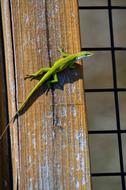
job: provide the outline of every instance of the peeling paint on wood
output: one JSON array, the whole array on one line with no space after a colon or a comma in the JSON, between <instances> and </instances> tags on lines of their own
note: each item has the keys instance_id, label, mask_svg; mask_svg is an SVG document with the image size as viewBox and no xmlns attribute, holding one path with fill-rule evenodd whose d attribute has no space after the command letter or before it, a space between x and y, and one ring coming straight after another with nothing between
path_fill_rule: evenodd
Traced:
<instances>
[{"instance_id":1,"label":"peeling paint on wood","mask_svg":"<svg viewBox=\"0 0 126 190\"><path fill-rule=\"evenodd\" d=\"M83 82L82 79L83 70L81 64L78 64L77 69L72 71L68 70L60 74L59 75L60 82L54 87L55 91L49 91L47 95L42 91L38 92L26 111L21 115L16 123L11 125L16 127L11 128L11 135L13 166L14 190L16 190L17 184L19 190L26 189L30 190L35 189L41 189L45 190L58 189L62 190L66 189L82 189L91 190L90 178L89 156L87 138L87 129L85 108ZM36 0L32 1L26 0L11 0L10 3L11 13L13 42L13 50L11 45L7 46L6 58L7 76L12 78L10 82L7 78L8 86L8 93L10 117L14 114L16 103L19 108L21 102L23 101L30 90L37 81L24 81L24 76L29 73L35 72L41 67L50 67L60 56L56 49L60 46L70 53L76 52L80 51L80 39L78 13L77 0ZM2 1L2 10L4 24L7 20L6 13L3 12L8 4L9 6L9 0ZM14 55L10 62L9 57L9 51L13 51L10 56ZM7 35L7 31L8 27L6 25L4 35ZM8 42L8 38L4 37L6 45Z\"/></svg>"}]
</instances>

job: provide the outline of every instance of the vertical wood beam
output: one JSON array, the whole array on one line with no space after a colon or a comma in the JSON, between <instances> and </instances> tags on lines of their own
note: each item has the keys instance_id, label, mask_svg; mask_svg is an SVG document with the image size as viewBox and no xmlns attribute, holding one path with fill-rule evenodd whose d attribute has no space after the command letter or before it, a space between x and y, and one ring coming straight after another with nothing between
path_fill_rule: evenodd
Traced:
<instances>
[{"instance_id":1,"label":"vertical wood beam","mask_svg":"<svg viewBox=\"0 0 126 190\"><path fill-rule=\"evenodd\" d=\"M87 128L85 106L83 83L82 77L83 73L82 65L78 64L77 69L72 71L68 70L59 75L60 80L59 85L54 86L55 90L49 91L48 94L44 92L43 88L37 92L24 112L11 126L11 135L12 157L14 185L14 190L18 187L19 190L26 189L41 189L45 190L50 189L81 189L90 190L90 176L89 157L87 135ZM10 118L13 116L16 110L24 100L26 96L37 81L24 81L24 75L37 71L40 67L50 67L60 56L57 51L57 47L63 47L67 52L71 53L80 51L80 38L77 0L11 0L2 0L2 10L4 37L6 64L7 86L9 112Z\"/></svg>"}]
</instances>

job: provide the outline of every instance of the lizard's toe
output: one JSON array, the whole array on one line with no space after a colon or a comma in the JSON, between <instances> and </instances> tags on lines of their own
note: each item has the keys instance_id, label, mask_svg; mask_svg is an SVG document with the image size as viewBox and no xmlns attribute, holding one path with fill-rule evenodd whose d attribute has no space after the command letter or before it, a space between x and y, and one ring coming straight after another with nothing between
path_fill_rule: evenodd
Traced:
<instances>
[{"instance_id":1,"label":"lizard's toe","mask_svg":"<svg viewBox=\"0 0 126 190\"><path fill-rule=\"evenodd\" d=\"M34 78L34 76L32 75L27 75L23 78L26 80L27 79L33 80Z\"/></svg>"}]
</instances>

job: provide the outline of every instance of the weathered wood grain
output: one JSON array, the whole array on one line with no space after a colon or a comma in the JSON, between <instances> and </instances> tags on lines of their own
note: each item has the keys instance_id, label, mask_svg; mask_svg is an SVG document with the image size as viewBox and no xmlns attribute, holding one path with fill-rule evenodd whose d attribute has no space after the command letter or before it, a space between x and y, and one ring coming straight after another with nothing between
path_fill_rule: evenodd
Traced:
<instances>
[{"instance_id":1,"label":"weathered wood grain","mask_svg":"<svg viewBox=\"0 0 126 190\"><path fill-rule=\"evenodd\" d=\"M60 83L54 87L54 90L45 93L43 88L37 92L23 113L14 124L11 124L11 137L13 169L14 185L14 190L16 190L17 185L20 190L24 189L41 189L45 190L50 189L81 189L90 190L90 176L89 159L87 135L87 128L85 107L83 83L82 77L83 73L82 65L78 65L76 70L68 70L59 75ZM77 0L4 0L2 3L2 9L6 63L7 85L9 105L9 111L10 119L14 114L16 109L24 100L26 96L37 81L24 81L24 75L37 71L39 68L51 66L60 56L57 51L57 47L62 47L70 53L76 52L80 51L80 39Z\"/></svg>"}]
</instances>

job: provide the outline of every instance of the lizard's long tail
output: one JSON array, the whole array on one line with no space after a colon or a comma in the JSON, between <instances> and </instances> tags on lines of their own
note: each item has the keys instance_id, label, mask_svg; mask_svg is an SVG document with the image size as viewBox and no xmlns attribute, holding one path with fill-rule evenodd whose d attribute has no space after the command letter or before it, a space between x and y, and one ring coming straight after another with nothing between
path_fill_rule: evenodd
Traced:
<instances>
[{"instance_id":1,"label":"lizard's long tail","mask_svg":"<svg viewBox=\"0 0 126 190\"><path fill-rule=\"evenodd\" d=\"M17 111L14 116L13 116L9 122L6 126L1 135L0 136L0 141L9 127L10 123L15 121L15 119L17 116L19 112L20 111Z\"/></svg>"}]
</instances>

